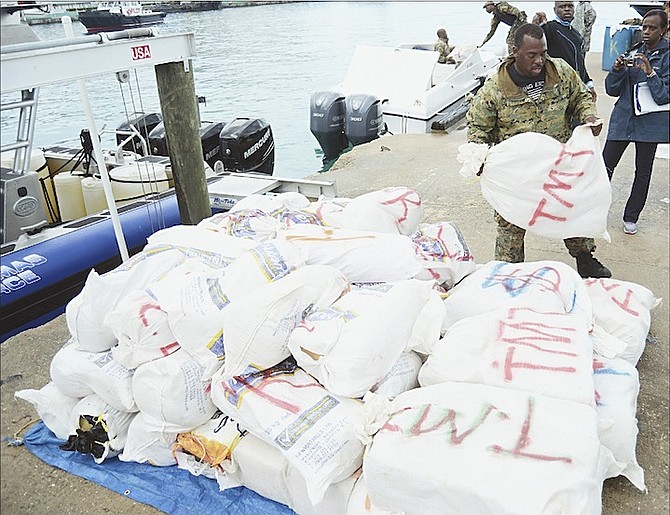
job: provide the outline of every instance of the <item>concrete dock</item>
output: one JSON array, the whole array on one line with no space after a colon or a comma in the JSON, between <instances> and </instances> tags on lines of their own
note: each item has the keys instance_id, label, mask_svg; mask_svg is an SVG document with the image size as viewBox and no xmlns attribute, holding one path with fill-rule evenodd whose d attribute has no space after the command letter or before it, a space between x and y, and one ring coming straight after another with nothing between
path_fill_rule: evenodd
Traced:
<instances>
[{"instance_id":1,"label":"concrete dock","mask_svg":"<svg viewBox=\"0 0 670 515\"><path fill-rule=\"evenodd\" d=\"M634 172L634 148L631 144L616 172L612 184L613 199L608 227L612 242L597 240L596 256L611 269L614 278L641 284L663 299L663 303L652 311L652 324L647 346L638 365L641 386L638 398L638 425L637 460L645 471L646 493L640 492L623 477L605 480L603 490L603 514L669 514L668 436L669 430L669 361L668 306L670 302L669 277L669 224L668 209L670 160L656 157L649 198L639 221L639 232L632 237L622 232L622 214ZM423 135L396 135L363 145L342 156L331 170L315 178L336 181L339 196L350 197L389 186L409 186L421 195L424 207L423 222L451 221L457 223L478 264L493 260L495 229L491 208L483 198L477 182L467 182L458 173L460 165L456 160L459 145L466 141L465 124L461 123L446 133ZM152 507L140 504L87 481L46 465L22 447L9 447L4 442L0 449L1 469L1 506L3 513L15 515L115 513L119 514L160 513ZM48 382L51 358L69 336L64 315L51 322L8 339L0 348L1 378L1 437L12 437L37 417L31 406L14 398L14 391L29 388L40 388ZM554 260L576 266L561 242L528 234L526 238L526 257L527 261ZM587 62L598 92L598 112L606 123L600 138L604 144L607 131L607 122L614 100L606 96L603 85L606 73L600 69L601 53L589 54Z\"/></svg>"}]
</instances>

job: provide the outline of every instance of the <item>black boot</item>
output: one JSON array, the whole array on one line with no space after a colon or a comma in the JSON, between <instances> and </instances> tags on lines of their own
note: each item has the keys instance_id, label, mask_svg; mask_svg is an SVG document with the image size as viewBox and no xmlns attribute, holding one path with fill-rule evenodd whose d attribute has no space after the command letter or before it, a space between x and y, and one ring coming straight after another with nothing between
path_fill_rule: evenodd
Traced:
<instances>
[{"instance_id":1,"label":"black boot","mask_svg":"<svg viewBox=\"0 0 670 515\"><path fill-rule=\"evenodd\" d=\"M582 278L610 278L612 274L611 274L610 270L601 263L589 252L581 253L576 257L577 267L577 271Z\"/></svg>"}]
</instances>

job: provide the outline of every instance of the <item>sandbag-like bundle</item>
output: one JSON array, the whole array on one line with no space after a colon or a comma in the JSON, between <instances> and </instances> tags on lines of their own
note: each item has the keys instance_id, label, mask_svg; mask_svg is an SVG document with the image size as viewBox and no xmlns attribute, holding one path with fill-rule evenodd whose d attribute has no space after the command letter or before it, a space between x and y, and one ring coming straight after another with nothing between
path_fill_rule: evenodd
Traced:
<instances>
[{"instance_id":1,"label":"sandbag-like bundle","mask_svg":"<svg viewBox=\"0 0 670 515\"><path fill-rule=\"evenodd\" d=\"M66 440L70 434L72 428L70 425L72 412L77 404L81 399L64 394L52 380L39 390L28 389L16 391L14 395L16 398L24 400L31 403L36 410L39 417L58 439Z\"/></svg>"},{"instance_id":2,"label":"sandbag-like bundle","mask_svg":"<svg viewBox=\"0 0 670 515\"><path fill-rule=\"evenodd\" d=\"M571 313L582 316L590 323L593 318L592 305L582 279L574 269L562 262L548 261L513 263L491 261L468 276L449 292L449 296L445 299L446 313L442 328L444 332L457 321L501 307L529 307L538 311Z\"/></svg>"},{"instance_id":3,"label":"sandbag-like bundle","mask_svg":"<svg viewBox=\"0 0 670 515\"><path fill-rule=\"evenodd\" d=\"M147 245L143 251L137 254L113 270L101 276L95 270L91 270L81 292L66 305L66 320L70 333L78 342L82 350L93 352L105 352L118 343L111 328L104 323L105 315L111 310L115 309L118 303L130 293L145 288L182 262L189 256L215 267L223 267L229 263L230 259L220 254L194 248L177 246L166 244L158 244L153 246Z\"/></svg>"},{"instance_id":4,"label":"sandbag-like bundle","mask_svg":"<svg viewBox=\"0 0 670 515\"><path fill-rule=\"evenodd\" d=\"M626 477L641 491L646 491L644 480L644 471L637 462L636 449L638 426L636 415L638 394L640 385L637 369L627 361L619 358L609 360L593 359L593 369L596 392L596 407L598 415L598 430L601 443L612 452L617 462L613 470L607 477L614 477L620 474Z\"/></svg>"},{"instance_id":5,"label":"sandbag-like bundle","mask_svg":"<svg viewBox=\"0 0 670 515\"><path fill-rule=\"evenodd\" d=\"M372 387L386 376L410 342L417 318L432 295L439 296L430 281L411 280L354 288L330 307L310 313L291 335L288 346L299 366L318 379L326 389L338 395L355 398L362 397ZM435 326L435 338L439 338L439 326Z\"/></svg>"},{"instance_id":6,"label":"sandbag-like bundle","mask_svg":"<svg viewBox=\"0 0 670 515\"><path fill-rule=\"evenodd\" d=\"M218 373L212 380L212 400L219 409L233 418L251 433L281 451L289 463L298 470L306 482L310 500L314 504L319 503L330 485L350 477L362 464L364 445L357 435L365 436L366 416L363 405L360 401L337 396L324 389L315 379L298 367L293 359L289 358L278 366L265 370L256 370L229 380L222 379Z\"/></svg>"},{"instance_id":7,"label":"sandbag-like bundle","mask_svg":"<svg viewBox=\"0 0 670 515\"><path fill-rule=\"evenodd\" d=\"M301 224L289 227L279 232L277 239L293 243L306 253L306 264L332 265L342 271L349 282L388 282L399 281L414 278L422 269L416 258L413 241L407 236L398 234L387 234L375 232Z\"/></svg>"},{"instance_id":8,"label":"sandbag-like bundle","mask_svg":"<svg viewBox=\"0 0 670 515\"><path fill-rule=\"evenodd\" d=\"M223 323L225 354L224 377L228 378L241 373L250 365L262 370L274 366L290 356L288 344L291 333L311 311L327 308L349 289L349 285L343 274L336 267L319 265L306 265L273 282L268 283L241 299L232 303L225 311Z\"/></svg>"},{"instance_id":9,"label":"sandbag-like bundle","mask_svg":"<svg viewBox=\"0 0 670 515\"><path fill-rule=\"evenodd\" d=\"M598 437L596 411L583 404L489 386L463 383L443 383L405 392L392 401L391 416L376 435L366 454L363 469L371 502L380 509L411 514L446 513L508 514L517 513L600 513L602 482L612 454L602 449Z\"/></svg>"},{"instance_id":10,"label":"sandbag-like bundle","mask_svg":"<svg viewBox=\"0 0 670 515\"><path fill-rule=\"evenodd\" d=\"M585 279L584 283L588 294L592 301L593 307L594 321L608 333L622 341L626 347L617 355L635 366L643 353L651 323L651 317L650 310L657 306L662 300L655 298L650 290L641 285L630 282L604 278L602 279Z\"/></svg>"},{"instance_id":11,"label":"sandbag-like bundle","mask_svg":"<svg viewBox=\"0 0 670 515\"><path fill-rule=\"evenodd\" d=\"M198 227L217 233L217 235L224 235L258 241L265 241L275 238L277 230L281 227L279 221L270 214L260 209L238 209L238 210L221 213L216 214L199 222Z\"/></svg>"},{"instance_id":12,"label":"sandbag-like bundle","mask_svg":"<svg viewBox=\"0 0 670 515\"><path fill-rule=\"evenodd\" d=\"M348 229L395 234L412 235L417 228L423 211L421 199L417 192L409 188L402 186L398 187L389 187L363 194L348 201L341 211L331 213L326 219L329 225Z\"/></svg>"},{"instance_id":13,"label":"sandbag-like bundle","mask_svg":"<svg viewBox=\"0 0 670 515\"><path fill-rule=\"evenodd\" d=\"M131 412L138 411L132 392L132 384L133 372L114 360L111 351L95 353L82 350L76 342L69 342L56 353L52 359L50 366L50 375L52 380L61 392L71 397L82 398L95 393L107 403L117 410Z\"/></svg>"},{"instance_id":14,"label":"sandbag-like bundle","mask_svg":"<svg viewBox=\"0 0 670 515\"><path fill-rule=\"evenodd\" d=\"M483 384L545 395L551 397L578 402L594 407L592 362L593 348L589 333L590 325L583 317L564 313L539 312L529 308L502 308L479 315L466 318L453 325L436 345L419 373L419 381L422 387L450 381Z\"/></svg>"},{"instance_id":15,"label":"sandbag-like bundle","mask_svg":"<svg viewBox=\"0 0 670 515\"><path fill-rule=\"evenodd\" d=\"M508 222L542 236L562 239L574 237L589 237L610 239L607 230L607 218L611 201L611 189L598 138L594 136L589 125L580 125L575 128L571 137L565 144L547 135L531 132L518 134L490 148L486 144L467 143L459 147L458 161L464 164L460 173L467 177L478 174L483 163L480 185L483 195L492 207Z\"/></svg>"},{"instance_id":16,"label":"sandbag-like bundle","mask_svg":"<svg viewBox=\"0 0 670 515\"><path fill-rule=\"evenodd\" d=\"M476 264L473 256L461 232L452 222L441 222L432 224L420 224L417 230L410 236L416 245L416 252L423 269L417 276L418 279L433 279L439 284L449 289L475 270Z\"/></svg>"},{"instance_id":17,"label":"sandbag-like bundle","mask_svg":"<svg viewBox=\"0 0 670 515\"><path fill-rule=\"evenodd\" d=\"M140 365L136 370L132 382L133 394L138 407L141 411L164 424L164 431L177 432L184 431L202 424L210 418L216 410L210 398L210 381L203 377L204 368L182 349L169 356Z\"/></svg>"},{"instance_id":18,"label":"sandbag-like bundle","mask_svg":"<svg viewBox=\"0 0 670 515\"><path fill-rule=\"evenodd\" d=\"M77 451L83 454L91 454L98 465L107 459L117 456L125 446L129 426L136 414L116 410L97 395L93 394L80 400L73 408L70 419L70 434L66 442L60 445L60 449L68 451Z\"/></svg>"},{"instance_id":19,"label":"sandbag-like bundle","mask_svg":"<svg viewBox=\"0 0 670 515\"><path fill-rule=\"evenodd\" d=\"M177 431L167 429L164 422L140 411L136 415L130 423L127 433L127 438L122 452L118 457L120 461L130 462L145 463L155 466L174 466L176 462L173 449L177 436Z\"/></svg>"},{"instance_id":20,"label":"sandbag-like bundle","mask_svg":"<svg viewBox=\"0 0 670 515\"><path fill-rule=\"evenodd\" d=\"M166 312L162 310L155 297L148 290L139 290L131 293L119 302L115 309L105 315L105 324L111 328L118 342L111 350L114 359L127 368L134 369L142 364L168 355L179 350L180 346L170 328Z\"/></svg>"}]
</instances>

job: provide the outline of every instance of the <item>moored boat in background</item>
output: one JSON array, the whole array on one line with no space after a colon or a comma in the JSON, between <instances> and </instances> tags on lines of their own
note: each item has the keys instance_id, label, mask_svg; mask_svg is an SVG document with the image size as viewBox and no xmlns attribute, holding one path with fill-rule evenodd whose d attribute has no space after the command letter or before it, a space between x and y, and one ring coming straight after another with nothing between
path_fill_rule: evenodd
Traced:
<instances>
[{"instance_id":1,"label":"moored boat in background","mask_svg":"<svg viewBox=\"0 0 670 515\"><path fill-rule=\"evenodd\" d=\"M334 158L349 145L353 146L371 141L383 134L429 133L433 130L445 130L464 116L469 106L469 96L479 89L488 75L494 71L502 61L501 57L491 52L472 47L457 48L452 53L454 64L439 64L431 45L414 44L391 48L362 45L357 46L343 82L329 91L320 91L312 94L310 112L310 130L323 149L325 161Z\"/></svg>"},{"instance_id":2,"label":"moored boat in background","mask_svg":"<svg viewBox=\"0 0 670 515\"><path fill-rule=\"evenodd\" d=\"M122 1L120 2L100 2L96 9L81 11L78 15L78 19L86 28L88 33L93 33L117 31L134 28L138 28L152 26L162 23L167 13L144 8L139 1Z\"/></svg>"}]
</instances>

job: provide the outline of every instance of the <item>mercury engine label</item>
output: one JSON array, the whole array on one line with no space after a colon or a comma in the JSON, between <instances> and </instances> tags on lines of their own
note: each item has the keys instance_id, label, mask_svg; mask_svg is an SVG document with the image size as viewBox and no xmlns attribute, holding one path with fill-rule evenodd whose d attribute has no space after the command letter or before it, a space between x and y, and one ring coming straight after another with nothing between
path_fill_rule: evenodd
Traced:
<instances>
[{"instance_id":1,"label":"mercury engine label","mask_svg":"<svg viewBox=\"0 0 670 515\"><path fill-rule=\"evenodd\" d=\"M41 280L41 277L36 273L35 268L47 262L47 258L38 254L29 254L20 259L12 260L7 263L5 262L0 266L1 280L1 294L8 294L21 289L28 285Z\"/></svg>"}]
</instances>

